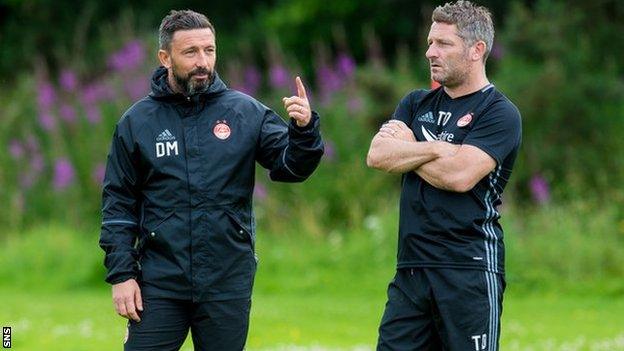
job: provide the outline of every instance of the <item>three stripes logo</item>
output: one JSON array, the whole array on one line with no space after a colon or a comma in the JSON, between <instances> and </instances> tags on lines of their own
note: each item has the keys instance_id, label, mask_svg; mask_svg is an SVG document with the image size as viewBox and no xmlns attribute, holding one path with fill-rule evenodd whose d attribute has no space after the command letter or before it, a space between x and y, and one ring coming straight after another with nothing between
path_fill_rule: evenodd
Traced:
<instances>
[{"instance_id":1,"label":"three stripes logo","mask_svg":"<svg viewBox=\"0 0 624 351\"><path fill-rule=\"evenodd\" d=\"M164 130L164 131L157 136L156 141L159 142L167 141L171 141L176 139L174 135L167 129Z\"/></svg>"},{"instance_id":2,"label":"three stripes logo","mask_svg":"<svg viewBox=\"0 0 624 351\"><path fill-rule=\"evenodd\" d=\"M174 135L167 129L166 129L156 137L156 142L155 146L156 150L156 157L159 158L165 156L169 156L173 155L177 156L179 154L178 147L178 143Z\"/></svg>"}]
</instances>

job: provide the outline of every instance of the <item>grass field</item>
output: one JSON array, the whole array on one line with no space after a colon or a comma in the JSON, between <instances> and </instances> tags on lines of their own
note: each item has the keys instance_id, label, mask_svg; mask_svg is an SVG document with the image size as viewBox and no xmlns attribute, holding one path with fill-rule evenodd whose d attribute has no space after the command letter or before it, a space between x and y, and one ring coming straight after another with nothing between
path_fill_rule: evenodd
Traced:
<instances>
[{"instance_id":1,"label":"grass field","mask_svg":"<svg viewBox=\"0 0 624 351\"><path fill-rule=\"evenodd\" d=\"M261 237L257 245L260 262L255 284L248 350L374 350L377 334L377 328L385 301L385 290L394 270L396 250L395 223L392 217L366 224L368 229L358 233L329 233L325 239L299 235ZM103 282L102 256L95 239L61 227L53 226L15 237L0 245L0 302L0 325L13 327L13 350L120 350L125 332L125 322L113 310L109 289ZM504 304L501 350L508 351L624 351L624 289L619 276L614 272L608 280L597 262L589 269L580 267L581 256L555 232L548 239L556 238L560 258L563 251L575 252L574 259L564 261L576 265L559 273L542 259L538 266L530 261L518 261L519 254L541 252L549 248L527 236L525 242L510 241L510 268ZM579 246L602 245L617 248L617 243L590 240ZM529 280L532 275L523 273L530 270L552 279ZM592 272L603 273L603 280L582 280ZM581 240L584 236L567 231L566 235ZM182 350L193 350L188 341ZM555 260L555 253L543 256Z\"/></svg>"},{"instance_id":2,"label":"grass field","mask_svg":"<svg viewBox=\"0 0 624 351\"><path fill-rule=\"evenodd\" d=\"M382 293L372 296L321 294L302 296L258 293L254 296L250 334L248 341L248 350L374 350L378 320L382 312L384 297ZM16 292L3 289L0 293L3 306L0 318L4 326L12 326L14 350L120 350L125 330L125 322L113 312L108 290L89 290L70 293L42 293ZM553 350L570 351L574 350L611 351L624 350L624 299L614 299L585 297L526 296L520 297L509 293L506 299L502 330L502 350ZM193 350L188 341L182 350Z\"/></svg>"}]
</instances>

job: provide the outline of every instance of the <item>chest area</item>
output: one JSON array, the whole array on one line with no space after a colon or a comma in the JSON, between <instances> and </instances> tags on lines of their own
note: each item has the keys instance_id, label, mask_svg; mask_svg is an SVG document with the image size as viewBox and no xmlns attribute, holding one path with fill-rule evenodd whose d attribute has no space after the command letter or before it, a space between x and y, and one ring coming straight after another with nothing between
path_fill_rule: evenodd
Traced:
<instances>
[{"instance_id":1,"label":"chest area","mask_svg":"<svg viewBox=\"0 0 624 351\"><path fill-rule=\"evenodd\" d=\"M145 125L140 128L139 147L142 159L147 163L155 167L164 166L182 165L189 161L195 159L200 163L229 162L254 152L256 134L256 127L253 122L253 116L244 116L230 109L214 109L208 108L197 114L189 116L182 116L174 110L155 114Z\"/></svg>"},{"instance_id":2,"label":"chest area","mask_svg":"<svg viewBox=\"0 0 624 351\"><path fill-rule=\"evenodd\" d=\"M438 140L456 144L461 144L475 124L478 115L479 101L475 99L469 99L458 101L447 98L443 98L437 97L428 102L421 104L414 110L410 127L414 133L418 141L431 141Z\"/></svg>"}]
</instances>

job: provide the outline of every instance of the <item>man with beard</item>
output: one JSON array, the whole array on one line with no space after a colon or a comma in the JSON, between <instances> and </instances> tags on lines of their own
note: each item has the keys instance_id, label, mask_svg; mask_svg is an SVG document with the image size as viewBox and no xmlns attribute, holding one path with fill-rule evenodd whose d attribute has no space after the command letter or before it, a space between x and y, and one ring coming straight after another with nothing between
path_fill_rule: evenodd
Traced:
<instances>
[{"instance_id":1,"label":"man with beard","mask_svg":"<svg viewBox=\"0 0 624 351\"><path fill-rule=\"evenodd\" d=\"M442 84L438 89L413 91L403 98L396 109L393 118L382 126L372 141L367 159L368 166L385 171L403 174L400 204L399 233L396 275L388 288L388 299L379 329L378 350L498 350L503 291L505 286L503 232L498 220L502 192L509 179L521 140L521 119L518 109L487 80L484 65L493 43L494 30L489 10L466 1L458 1L437 7L433 12L426 56L430 64L431 79Z\"/></svg>"},{"instance_id":2,"label":"man with beard","mask_svg":"<svg viewBox=\"0 0 624 351\"><path fill-rule=\"evenodd\" d=\"M177 350L182 346L190 328L195 350L242 350L247 336L252 288L257 262L254 251L255 227L252 208L255 162L268 169L272 180L287 182L302 182L315 170L323 153L323 145L319 130L319 116L312 112L301 79L296 79L298 95L282 100L291 119L289 125L267 107L249 96L227 88L215 70L216 56L215 29L203 14L187 10L173 11L163 19L159 32L159 58L162 65L153 74L150 94L135 104L125 113L116 126L107 165L103 191L103 219L100 245L105 252L106 281L112 284L113 301L118 314L129 319L125 350Z\"/></svg>"}]
</instances>

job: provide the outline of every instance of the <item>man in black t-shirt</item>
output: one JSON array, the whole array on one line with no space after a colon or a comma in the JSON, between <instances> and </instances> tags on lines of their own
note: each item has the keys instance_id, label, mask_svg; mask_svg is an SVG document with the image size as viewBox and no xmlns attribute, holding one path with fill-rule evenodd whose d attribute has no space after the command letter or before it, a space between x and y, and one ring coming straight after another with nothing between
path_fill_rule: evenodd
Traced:
<instances>
[{"instance_id":1,"label":"man in black t-shirt","mask_svg":"<svg viewBox=\"0 0 624 351\"><path fill-rule=\"evenodd\" d=\"M437 89L412 91L401 100L392 119L383 125L372 141L367 160L369 166L386 172L403 174L400 210L397 272L388 289L388 300L379 330L378 350L498 350L503 293L505 285L503 232L498 220L502 192L509 179L521 140L521 119L518 109L488 81L485 72L485 63L492 46L494 31L490 12L465 0L435 8L433 14L426 55L430 63L431 78L442 85Z\"/></svg>"}]
</instances>

